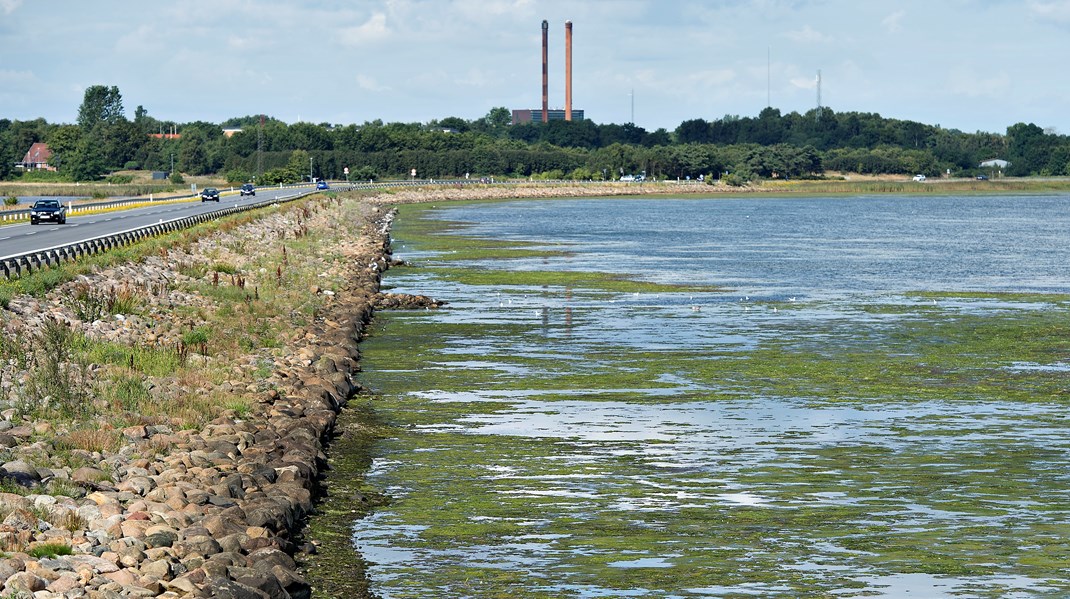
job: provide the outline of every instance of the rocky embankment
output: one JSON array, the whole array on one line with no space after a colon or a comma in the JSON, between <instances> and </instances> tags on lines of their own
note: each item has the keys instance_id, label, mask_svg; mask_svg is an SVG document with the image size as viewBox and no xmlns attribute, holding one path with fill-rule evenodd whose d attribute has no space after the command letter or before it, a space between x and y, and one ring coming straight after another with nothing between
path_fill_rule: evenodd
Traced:
<instances>
[{"instance_id":1,"label":"rocky embankment","mask_svg":"<svg viewBox=\"0 0 1070 599\"><path fill-rule=\"evenodd\" d=\"M241 409L226 409L202 427L192 427L180 418L151 417L110 432L120 443L86 450L78 440L111 427L107 415L97 414L98 426L41 416L47 384L34 383L49 348L32 346L44 327L56 322L87 338L138 347L161 348L178 344L197 312L224 309L219 299L189 291L193 277L220 279L206 270L187 276L191 264L211 264L226 255L239 262L277 249L282 239L320 227L338 227L330 209L281 212L134 264L101 270L59 287L42 298L16 295L2 312L5 339L26 340L26 360L5 351L0 439L0 500L0 593L4 597L309 597L311 588L295 566L294 553L313 549L295 545L294 532L312 507L314 487L325 463L324 442L344 401L354 392L358 340L378 298L379 276L389 265L388 232L390 212L362 203L363 222L348 223L352 236L321 250L331 254L310 290L319 299L311 325L286 332L282 346L269 353L255 350L232 365L213 364L222 357L191 352L187 360L226 374L225 380L147 379L152 402L167 403L191 394L242 399ZM139 288L142 303L137 315L118 314L90 321L80 319L70 300L82 289L124 289ZM101 364L81 364L81 383L95 388L112 383ZM240 273L245 288L282 273ZM70 363L60 365L64 377L79 368ZM237 239L245 255L233 256Z\"/></svg>"},{"instance_id":2,"label":"rocky embankment","mask_svg":"<svg viewBox=\"0 0 1070 599\"><path fill-rule=\"evenodd\" d=\"M312 586L301 576L294 557L316 548L298 540L300 527L313 506L318 480L326 466L325 444L347 399L359 388L351 376L359 369L357 343L375 308L437 308L433 298L378 293L381 274L392 265L389 248L390 204L470 199L624 195L652 192L655 186L611 185L566 187L512 186L407 190L361 199L320 198L168 248L134 263L98 269L39 296L15 295L0 312L3 337L0 383L0 596L50 598L173 597L308 598ZM213 352L190 336L207 315L253 311L268 284L298 286L293 305L281 311L283 323L269 344L233 354ZM140 374L134 363L150 352L169 353L172 347L186 365L179 374ZM81 356L64 343L96 344L104 354L128 347L130 372ZM87 315L87 308L133 296L137 310ZM289 273L287 244L305 244L304 276ZM113 388L132 381L142 403L130 403ZM264 256L281 254L282 267L263 268ZM307 251L309 235L334 231ZM250 319L249 328L267 328L266 317ZM166 409L200 397L182 412ZM301 326L287 326L286 314Z\"/></svg>"}]
</instances>

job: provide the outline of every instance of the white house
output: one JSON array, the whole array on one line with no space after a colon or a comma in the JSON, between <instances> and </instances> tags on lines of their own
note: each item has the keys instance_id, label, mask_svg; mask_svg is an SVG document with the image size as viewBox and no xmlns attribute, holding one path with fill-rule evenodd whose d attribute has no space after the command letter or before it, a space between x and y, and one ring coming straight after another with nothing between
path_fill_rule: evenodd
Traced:
<instances>
[{"instance_id":1,"label":"white house","mask_svg":"<svg viewBox=\"0 0 1070 599\"><path fill-rule=\"evenodd\" d=\"M980 168L993 168L1004 169L1008 167L1011 163L1005 160L999 159L990 159L992 160L987 160L980 163Z\"/></svg>"}]
</instances>

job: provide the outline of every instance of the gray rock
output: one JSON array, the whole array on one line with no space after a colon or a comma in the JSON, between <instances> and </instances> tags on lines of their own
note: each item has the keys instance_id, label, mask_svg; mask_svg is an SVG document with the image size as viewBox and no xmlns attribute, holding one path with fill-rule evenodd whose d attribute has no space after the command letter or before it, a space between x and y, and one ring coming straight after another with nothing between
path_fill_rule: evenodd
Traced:
<instances>
[{"instance_id":1,"label":"gray rock","mask_svg":"<svg viewBox=\"0 0 1070 599\"><path fill-rule=\"evenodd\" d=\"M178 542L174 545L175 553L180 557L184 557L192 555L210 556L221 552L222 548L216 540L208 536L194 536Z\"/></svg>"},{"instance_id":2,"label":"gray rock","mask_svg":"<svg viewBox=\"0 0 1070 599\"><path fill-rule=\"evenodd\" d=\"M233 581L221 577L219 578L210 579L204 588L211 591L210 596L216 599L270 599L270 596L258 589Z\"/></svg>"},{"instance_id":3,"label":"gray rock","mask_svg":"<svg viewBox=\"0 0 1070 599\"><path fill-rule=\"evenodd\" d=\"M29 463L23 460L15 460L0 465L0 474L13 479L20 484L29 485L40 481L40 476L36 468Z\"/></svg>"}]
</instances>

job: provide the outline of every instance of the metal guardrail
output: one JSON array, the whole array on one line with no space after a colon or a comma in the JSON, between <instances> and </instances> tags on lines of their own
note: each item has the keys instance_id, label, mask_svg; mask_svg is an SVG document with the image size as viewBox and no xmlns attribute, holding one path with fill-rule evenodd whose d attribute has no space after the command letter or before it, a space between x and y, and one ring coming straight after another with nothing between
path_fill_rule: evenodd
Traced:
<instances>
[{"instance_id":1,"label":"metal guardrail","mask_svg":"<svg viewBox=\"0 0 1070 599\"><path fill-rule=\"evenodd\" d=\"M43 268L57 265L63 262L125 246L143 239L179 230L231 214L283 202L293 201L320 190L314 188L294 195L225 208L202 214L176 219L60 246L0 258L0 275L8 278L19 277ZM335 182L339 186L328 190L372 189L404 187L418 187L432 185L515 185L532 183L534 181L519 179L500 180L492 179L458 179L440 180L428 179L424 180L398 180L363 183L349 182ZM145 199L133 199L80 205L69 210L73 213L146 203ZM563 180L544 181L539 184L605 184L604 180L583 182ZM152 202L181 201L197 197L197 193L158 199ZM315 185L308 183L289 185L279 185L278 189L293 189L306 188ZM20 218L28 217L29 209L9 212L21 214ZM264 186L257 190L276 188ZM3 214L3 220L8 219L8 214Z\"/></svg>"},{"instance_id":2,"label":"metal guardrail","mask_svg":"<svg viewBox=\"0 0 1070 599\"><path fill-rule=\"evenodd\" d=\"M145 197L82 203L75 205L71 204L67 208L68 215L83 213L98 210L103 210L133 206L149 203L160 203L184 201L199 197L199 193L190 193L156 198L151 194L147 200ZM29 218L30 207L17 209L0 210L0 222L12 221ZM303 188L315 185L310 183L295 184L272 186L262 186L257 189L280 189ZM239 190L232 186L227 192L236 192Z\"/></svg>"},{"instance_id":3,"label":"metal guardrail","mask_svg":"<svg viewBox=\"0 0 1070 599\"><path fill-rule=\"evenodd\" d=\"M619 181L532 180L528 179L496 179L480 178L478 179L426 179L377 181L365 183L353 181L349 182L336 181L332 183L347 189L367 189L426 186L431 185L515 185L533 183L553 185L586 185L612 183ZM70 215L93 211L141 205L147 203L181 202L199 197L197 193L190 193L163 197L133 198L82 203L77 205L69 205L66 212ZM0 210L0 222L20 220L29 218L30 208ZM260 186L257 190L274 189L292 189L314 187L314 183L300 183L275 186ZM665 180L657 182L682 184L695 182ZM238 192L237 188L232 186L227 192Z\"/></svg>"},{"instance_id":4,"label":"metal guardrail","mask_svg":"<svg viewBox=\"0 0 1070 599\"><path fill-rule=\"evenodd\" d=\"M176 231L232 214L298 199L315 192L308 191L294 195L249 203L238 206L223 208L209 212L162 222L50 248L0 258L0 275L9 278L17 278L44 268L55 266L61 263L128 245L146 238Z\"/></svg>"}]
</instances>

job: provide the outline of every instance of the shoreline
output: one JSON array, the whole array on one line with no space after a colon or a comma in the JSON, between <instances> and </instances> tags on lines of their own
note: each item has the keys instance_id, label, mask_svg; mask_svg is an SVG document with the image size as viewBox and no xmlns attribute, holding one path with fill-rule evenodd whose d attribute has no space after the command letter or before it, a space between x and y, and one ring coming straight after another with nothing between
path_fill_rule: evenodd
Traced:
<instances>
[{"instance_id":1,"label":"shoreline","mask_svg":"<svg viewBox=\"0 0 1070 599\"><path fill-rule=\"evenodd\" d=\"M52 419L49 396L33 412L19 406L45 392L32 386L36 361L14 360L17 348L6 348L0 405L0 494L0 593L36 594L42 597L310 597L314 589L296 564L319 552L316 542L305 542L309 514L326 507L321 499L338 477L325 476L330 439L342 433L334 425L348 400L360 387L352 378L359 369L359 340L376 309L426 305L428 298L379 295L380 276L390 267L389 229L393 203L452 199L575 196L579 190L570 188L516 190L511 186L473 195L470 190L412 189L400 194L350 194L344 202L329 195L217 227L206 235L137 259L91 270L39 296L15 294L0 312L6 338L34 341L54 323L91 343L168 353L197 328L189 316L231 310L240 296L252 310L260 291L284 273L253 269L256 257L279 252L279 245L297 244L318 231L334 232L328 247L316 253L326 264L303 265L313 278L294 281L316 300L311 325L287 331L266 372L262 347L244 355L216 356L214 351L187 347L188 359L219 375L219 359L229 372L219 381L192 371L179 379L132 373L121 364L94 363L80 376L86 400L106 411L117 407L99 403L119 370L156 405L170 405L185 394L232 399L210 409L219 414L201 427L151 412L122 416L116 429L103 412L91 421ZM79 294L96 289L129 292L142 304L132 313L89 317L79 311ZM347 205L358 220L338 226ZM59 372L81 369L69 354ZM605 195L606 189L583 189L590 195ZM44 348L26 346L39 356ZM198 287L209 295L190 295Z\"/></svg>"},{"instance_id":2,"label":"shoreline","mask_svg":"<svg viewBox=\"0 0 1070 599\"><path fill-rule=\"evenodd\" d=\"M275 353L270 374L228 362L226 380L193 379L191 394L235 398L204 426L190 427L157 416L112 432L106 422L97 432L121 438L119 447L72 451L59 442L92 434L83 425L23 414L15 397L34 393L24 386L34 373L4 372L5 399L13 399L0 422L0 476L6 485L25 485L26 494L0 492L0 592L50 597L309 597L312 588L297 569L294 556L313 547L297 545L299 528L313 508L316 485L326 465L324 448L342 406L357 388L350 375L357 370L357 342L374 309L382 269L386 269L388 214L360 199L352 201L365 218L354 226L359 238L332 244L335 288L311 289L320 302L311 325L289 332L283 350ZM210 261L230 235L263 242L268 249L288 235L298 243L309 227L329 227L333 199L322 198L317 207L267 213L235 230L220 230L186 248L79 277L41 297L15 296L3 312L5 334L29 338L53 319L91 338L133 346L166 346L183 318L174 308L214 309L210 298L198 298L173 287L191 256ZM155 318L133 316L86 322L72 312L69 297L75 285L113 289L136 280L160 295L145 298ZM151 378L147 383L156 403L168 403L186 382ZM201 350L188 358L211 371L214 355ZM263 286L275 274L248 272L249 280ZM84 385L107 385L109 380L88 379ZM88 374L103 376L103 365Z\"/></svg>"},{"instance_id":3,"label":"shoreline","mask_svg":"<svg viewBox=\"0 0 1070 599\"><path fill-rule=\"evenodd\" d=\"M378 428L373 416L344 408L361 388L352 378L360 370L359 342L378 309L425 306L429 298L395 297L384 303L380 288L382 273L393 264L389 239L394 203L566 197L665 195L664 190L636 191L637 185L606 186L510 186L478 188L420 188L389 193L346 194L344 202L360 215L351 236L330 241L328 266L311 265L328 278L295 281L318 299L311 325L287 331L267 373L255 374L256 354L238 356L226 381L204 381L203 394L226 389L250 400L243 409L228 408L201 428L147 420L113 432L121 439L120 447L94 452L64 448L58 442L71 436L61 423L25 417L14 403L4 402L0 424L0 479L33 485L27 495L0 491L0 593L40 593L40 597L251 597L372 596L363 575L363 562L348 534L353 505L373 506L389 500L360 488ZM18 296L0 312L7 337L34 331L52 317L91 337L134 346L173 344L186 318L178 309L216 310L227 305L180 290L189 262L213 263L236 247L247 247L249 255L278 252L284 240L297 244L308 232L337 226L339 201L323 196L296 210L261 213L254 221L214 232L186 248L171 248L137 263L123 263L87 274L38 298ZM132 282L153 290L146 300L153 315L87 322L73 313L67 297L78 284L115 288ZM234 268L253 285L268 285L276 273L242 270L246 256L236 256ZM182 382L149 380L155 402L168 402ZM6 399L28 378L9 364L3 378ZM35 556L30 552L51 543L69 546L70 554ZM46 485L61 481L68 494L46 492ZM212 366L213 357L205 353L194 358ZM211 280L210 269L199 273L201 284ZM324 579L320 572L336 575L343 580Z\"/></svg>"}]
</instances>

